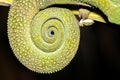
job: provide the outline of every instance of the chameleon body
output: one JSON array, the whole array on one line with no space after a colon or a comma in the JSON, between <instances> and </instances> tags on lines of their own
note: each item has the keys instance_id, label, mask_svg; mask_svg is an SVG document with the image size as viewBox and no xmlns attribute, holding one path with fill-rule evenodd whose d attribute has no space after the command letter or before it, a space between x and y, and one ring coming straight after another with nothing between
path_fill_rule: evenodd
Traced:
<instances>
[{"instance_id":1,"label":"chameleon body","mask_svg":"<svg viewBox=\"0 0 120 80\"><path fill-rule=\"evenodd\" d=\"M36 72L43 73L52 73L58 71L62 69L67 65L68 65L75 55L79 45L80 37L80 31L78 22L73 14L70 10L61 8L46 8L51 5L58 4L75 4L79 5L81 3L89 4L98 8L108 17L108 19L111 23L120 24L120 7L115 2L119 0L14 0L11 6L9 14L8 25L8 33L9 41L15 55L21 63L31 70Z\"/></svg>"}]
</instances>

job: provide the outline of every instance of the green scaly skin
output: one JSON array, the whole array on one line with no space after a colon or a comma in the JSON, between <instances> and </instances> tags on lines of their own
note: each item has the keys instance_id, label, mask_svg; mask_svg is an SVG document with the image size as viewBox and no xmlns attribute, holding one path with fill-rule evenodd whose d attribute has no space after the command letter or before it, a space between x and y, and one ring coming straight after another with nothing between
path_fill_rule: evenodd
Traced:
<instances>
[{"instance_id":1,"label":"green scaly skin","mask_svg":"<svg viewBox=\"0 0 120 80\"><path fill-rule=\"evenodd\" d=\"M76 19L74 15L70 10L61 8L52 8L44 9L51 5L56 4L72 4L87 3L94 6L99 8L100 10L104 12L108 19L111 23L120 24L120 8L118 4L115 2L119 0L14 0L11 6L9 14L8 25L8 33L9 41L15 55L21 63L31 70L36 72L43 73L52 73L58 71L62 69L67 65L68 65L75 55L79 45L80 37L80 33L78 21Z\"/></svg>"}]
</instances>

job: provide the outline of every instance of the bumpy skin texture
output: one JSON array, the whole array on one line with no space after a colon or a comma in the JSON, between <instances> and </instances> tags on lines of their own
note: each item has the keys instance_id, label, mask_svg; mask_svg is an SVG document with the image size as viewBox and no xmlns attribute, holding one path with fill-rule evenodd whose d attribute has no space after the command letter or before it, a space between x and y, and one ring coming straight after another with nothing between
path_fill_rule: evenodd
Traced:
<instances>
[{"instance_id":1,"label":"bumpy skin texture","mask_svg":"<svg viewBox=\"0 0 120 80\"><path fill-rule=\"evenodd\" d=\"M63 68L72 60L75 55L78 48L80 36L80 33L77 19L75 17L70 10L66 9L56 8L50 8L43 10L39 12L39 7L42 5L42 4L37 1L36 2L32 0L27 0L25 1L15 1L11 7L8 23L8 35L11 47L12 47L13 51L20 62L31 70L36 72L43 73L50 73L55 72L62 69ZM41 4L41 5L37 5L40 4Z\"/></svg>"},{"instance_id":2,"label":"bumpy skin texture","mask_svg":"<svg viewBox=\"0 0 120 80\"><path fill-rule=\"evenodd\" d=\"M115 5L114 0L14 0L9 13L8 26L8 33L9 41L14 53L21 63L31 70L36 72L43 73L52 73L62 69L67 65L68 65L75 55L78 48L80 35L80 32L77 20L76 19L72 12L67 9L57 8L50 8L46 9L45 8L53 4L72 4L87 3L97 7L103 11L106 15L108 17L109 21L113 23L120 24L120 18L119 20L120 14L119 15L120 11L119 5ZM43 9L45 9L45 10L41 10ZM113 13L110 12L112 11Z\"/></svg>"}]
</instances>

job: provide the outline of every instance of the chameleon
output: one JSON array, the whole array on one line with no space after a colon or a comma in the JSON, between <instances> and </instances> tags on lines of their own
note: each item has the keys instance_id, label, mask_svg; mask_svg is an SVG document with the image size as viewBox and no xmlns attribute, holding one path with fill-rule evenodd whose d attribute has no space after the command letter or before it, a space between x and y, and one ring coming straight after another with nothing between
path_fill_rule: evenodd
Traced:
<instances>
[{"instance_id":1,"label":"chameleon","mask_svg":"<svg viewBox=\"0 0 120 80\"><path fill-rule=\"evenodd\" d=\"M53 73L61 70L69 64L74 57L77 52L78 47L80 44L80 31L79 22L74 15L73 12L68 9L64 8L54 7L49 7L52 5L59 5L57 4L65 5L63 4L77 5L86 4L90 6L95 7L101 10L107 17L109 22L119 25L120 25L120 1L118 0L14 0L11 5L10 8L8 20L8 36L10 44L11 47L15 55L20 62L29 69L35 72L42 73Z\"/></svg>"}]
</instances>

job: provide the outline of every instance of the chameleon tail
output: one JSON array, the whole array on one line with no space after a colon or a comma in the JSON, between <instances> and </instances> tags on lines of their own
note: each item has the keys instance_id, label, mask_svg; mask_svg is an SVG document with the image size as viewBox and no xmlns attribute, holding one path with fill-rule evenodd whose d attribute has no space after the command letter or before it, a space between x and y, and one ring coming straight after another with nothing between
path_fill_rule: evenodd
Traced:
<instances>
[{"instance_id":1,"label":"chameleon tail","mask_svg":"<svg viewBox=\"0 0 120 80\"><path fill-rule=\"evenodd\" d=\"M28 68L33 71L41 73L52 73L58 71L62 69L66 66L68 65L75 55L77 51L79 45L80 37L80 31L79 27L78 22L74 15L70 10L61 8L49 8L42 10L40 10L44 8L49 5L47 4L51 4L54 3L49 0L16 0L15 2L14 0L9 13L8 26L8 34L10 45L15 55L20 62Z\"/></svg>"},{"instance_id":2,"label":"chameleon tail","mask_svg":"<svg viewBox=\"0 0 120 80\"><path fill-rule=\"evenodd\" d=\"M99 8L99 9L105 13L108 18L109 21L113 23L120 24L120 8L111 1L113 0L14 0L12 5L11 6L9 14L8 25L8 36L10 44L11 47L15 55L21 63L31 70L36 72L43 73L52 73L58 71L62 69L66 66L68 65L75 55L77 51L79 45L80 37L80 32L78 22L75 17L73 13L70 10L61 8L46 8L50 5L57 4L73 4L86 3Z\"/></svg>"}]
</instances>

